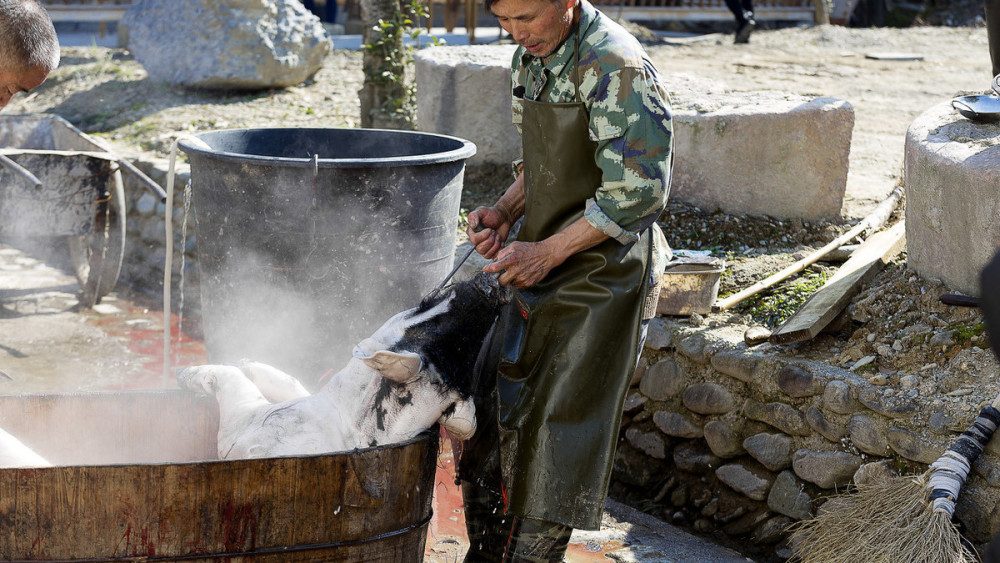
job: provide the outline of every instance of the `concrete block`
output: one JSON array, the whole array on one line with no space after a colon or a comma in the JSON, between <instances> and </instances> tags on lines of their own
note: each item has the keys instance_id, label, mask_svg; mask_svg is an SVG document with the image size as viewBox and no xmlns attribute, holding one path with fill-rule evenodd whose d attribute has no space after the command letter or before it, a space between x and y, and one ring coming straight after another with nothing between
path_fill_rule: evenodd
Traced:
<instances>
[{"instance_id":1,"label":"concrete block","mask_svg":"<svg viewBox=\"0 0 1000 563\"><path fill-rule=\"evenodd\" d=\"M713 93L707 95L716 98L714 106L701 104L694 110L678 103L674 108L675 140L675 161L671 196L710 211L720 209L728 213L810 220L836 220L840 218L847 177L851 139L854 125L854 109L848 102L832 98L808 98L765 91Z\"/></svg>"},{"instance_id":2,"label":"concrete block","mask_svg":"<svg viewBox=\"0 0 1000 563\"><path fill-rule=\"evenodd\" d=\"M979 295L978 275L1000 245L1000 193L1000 126L993 124L976 124L963 117L951 107L950 102L944 102L929 109L915 119L908 129L905 141L904 174L906 189L906 223L907 265L923 278L939 280L951 289L970 295Z\"/></svg>"},{"instance_id":3,"label":"concrete block","mask_svg":"<svg viewBox=\"0 0 1000 563\"><path fill-rule=\"evenodd\" d=\"M668 75L661 78L671 96L675 133L675 158L671 196L711 210L809 220L839 220L845 189L855 112L848 102L831 98L808 98L775 92L732 92L719 83L684 75ZM519 157L522 143L511 120L510 67L514 45L477 45L427 48L415 55L417 90L417 117L419 130L465 138L477 144L477 154L468 161L469 165L507 163Z\"/></svg>"},{"instance_id":4,"label":"concrete block","mask_svg":"<svg viewBox=\"0 0 1000 563\"><path fill-rule=\"evenodd\" d=\"M521 141L511 117L511 100L510 69L515 45L437 46L420 50L415 56L417 95L417 121L419 130L459 137L474 142L477 147L477 154L466 162L470 165L491 164L506 164L521 156Z\"/></svg>"}]
</instances>

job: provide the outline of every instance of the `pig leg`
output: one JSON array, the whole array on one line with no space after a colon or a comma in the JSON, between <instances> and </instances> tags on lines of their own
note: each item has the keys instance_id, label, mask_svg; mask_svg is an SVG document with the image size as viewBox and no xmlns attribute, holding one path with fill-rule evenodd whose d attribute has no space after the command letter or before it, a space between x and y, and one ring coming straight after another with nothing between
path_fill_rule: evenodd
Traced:
<instances>
[{"instance_id":1,"label":"pig leg","mask_svg":"<svg viewBox=\"0 0 1000 563\"><path fill-rule=\"evenodd\" d=\"M472 399L460 399L443 412L441 418L437 421L457 439L465 440L470 439L475 432L477 425L475 411L475 407Z\"/></svg>"},{"instance_id":2,"label":"pig leg","mask_svg":"<svg viewBox=\"0 0 1000 563\"><path fill-rule=\"evenodd\" d=\"M186 368L177 372L177 379L181 387L194 392L215 396L218 404L220 417L218 439L218 449L220 457L225 457L239 438L245 432L257 413L270 405L255 384L247 378L238 367L227 365L205 365Z\"/></svg>"},{"instance_id":3,"label":"pig leg","mask_svg":"<svg viewBox=\"0 0 1000 563\"><path fill-rule=\"evenodd\" d=\"M298 380L284 372L264 363L247 360L241 360L238 364L239 369L255 384L266 399L273 403L283 402L294 399L309 396L309 392Z\"/></svg>"}]
</instances>

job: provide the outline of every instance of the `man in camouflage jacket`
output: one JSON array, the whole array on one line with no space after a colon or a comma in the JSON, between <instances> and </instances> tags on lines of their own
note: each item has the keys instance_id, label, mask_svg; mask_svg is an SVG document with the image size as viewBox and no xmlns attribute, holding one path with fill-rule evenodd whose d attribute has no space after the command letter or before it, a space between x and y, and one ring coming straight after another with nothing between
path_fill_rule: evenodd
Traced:
<instances>
[{"instance_id":1,"label":"man in camouflage jacket","mask_svg":"<svg viewBox=\"0 0 1000 563\"><path fill-rule=\"evenodd\" d=\"M503 487L491 487L485 462L477 469L464 459L460 467L471 545L466 561L561 561L573 527L594 528L599 526L622 405L649 318L653 317L669 248L655 221L666 207L672 163L672 124L668 96L644 50L635 38L584 0L486 0L486 6L519 45L512 63L513 120L524 138L524 159L515 163L516 179L495 205L474 210L469 216L469 239L483 257L496 259L483 270L500 274L500 282L523 293L521 309L507 318L526 325L522 347L530 351L573 343L519 369L531 377L505 376L501 360L498 393L500 434L518 434L516 452L500 437L499 456L504 467ZM642 246L640 278L631 273L626 281L580 269L580 262L623 262L626 251ZM575 165L561 166L564 131L572 131L581 150L571 148L573 161L593 169L586 189L570 186L572 178ZM607 294L623 283L637 300L598 315L602 281L610 279ZM550 200L552 207L569 204L575 211L537 229L528 228L533 216L546 215ZM613 369L594 372L586 367L614 348L630 348ZM497 329L506 364L516 365L522 358L508 358L516 331L508 325ZM568 460L566 444L595 452L592 470ZM556 396L566 388L589 389L609 397L530 396L542 388ZM583 355L588 348L598 355L569 366L578 373L566 374L565 357ZM561 118L548 119L566 107L580 124L561 129ZM590 417L574 425L551 413L570 413L575 408ZM591 315L551 320L549 316L591 308ZM515 221L525 218L516 242L506 243ZM559 305L536 313L531 304L552 301ZM548 378L558 382L535 387L520 382ZM546 451L525 457L526 442ZM573 303L572 295L589 292L591 297ZM522 417L518 409L545 412ZM612 329L616 316L630 320ZM539 297L530 293L541 286L547 294ZM491 416L477 409L481 423ZM542 235L522 238L526 230ZM503 398L520 397L513 406ZM532 335L543 325L547 334ZM591 324L608 325L603 332ZM568 201L561 193L574 192Z\"/></svg>"}]
</instances>

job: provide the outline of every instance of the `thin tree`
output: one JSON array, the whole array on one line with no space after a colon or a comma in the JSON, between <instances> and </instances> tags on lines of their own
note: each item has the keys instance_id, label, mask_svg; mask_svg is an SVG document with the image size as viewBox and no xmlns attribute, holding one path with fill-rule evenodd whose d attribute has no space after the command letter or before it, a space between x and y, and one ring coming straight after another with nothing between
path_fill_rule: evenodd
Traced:
<instances>
[{"instance_id":1,"label":"thin tree","mask_svg":"<svg viewBox=\"0 0 1000 563\"><path fill-rule=\"evenodd\" d=\"M408 58L403 39L408 27L412 29L412 22L404 12L404 4L399 0L360 0L364 46L363 68L365 77L363 87L359 92L361 111L361 126L367 128L412 129L412 118L409 110L410 94L405 77Z\"/></svg>"}]
</instances>

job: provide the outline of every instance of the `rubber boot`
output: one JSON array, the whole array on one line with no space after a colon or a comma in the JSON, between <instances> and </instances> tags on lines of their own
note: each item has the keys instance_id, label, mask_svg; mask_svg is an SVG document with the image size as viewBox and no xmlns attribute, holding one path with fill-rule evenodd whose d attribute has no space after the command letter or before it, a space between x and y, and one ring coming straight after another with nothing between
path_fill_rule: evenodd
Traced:
<instances>
[{"instance_id":1,"label":"rubber boot","mask_svg":"<svg viewBox=\"0 0 1000 563\"><path fill-rule=\"evenodd\" d=\"M992 77L996 77L1000 72L1000 0L985 0L985 17L988 39L989 50L992 66Z\"/></svg>"},{"instance_id":2,"label":"rubber boot","mask_svg":"<svg viewBox=\"0 0 1000 563\"><path fill-rule=\"evenodd\" d=\"M482 562L495 563L501 562L509 535L513 517L505 517L502 499L482 486L463 480L462 487L466 525L470 546L464 560L467 563L478 563Z\"/></svg>"},{"instance_id":3,"label":"rubber boot","mask_svg":"<svg viewBox=\"0 0 1000 563\"><path fill-rule=\"evenodd\" d=\"M514 517L511 532L503 559L503 563L557 563L563 561L572 532L572 528L561 524L530 519L524 519Z\"/></svg>"}]
</instances>

